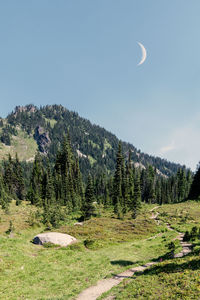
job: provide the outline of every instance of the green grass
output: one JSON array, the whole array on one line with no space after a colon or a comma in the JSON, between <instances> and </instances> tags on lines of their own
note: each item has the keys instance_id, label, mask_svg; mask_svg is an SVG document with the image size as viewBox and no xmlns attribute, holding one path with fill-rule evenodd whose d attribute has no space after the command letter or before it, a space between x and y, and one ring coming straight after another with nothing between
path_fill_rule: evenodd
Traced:
<instances>
[{"instance_id":1,"label":"green grass","mask_svg":"<svg viewBox=\"0 0 200 300\"><path fill-rule=\"evenodd\" d=\"M199 299L200 291L200 265L199 250L198 253L184 257L185 258L169 260L152 267L148 270L145 271L142 275L138 273L134 275L132 279L126 280L121 284L113 289L108 293L98 299L104 299L108 294L114 296L114 299L150 299L152 300L157 299L162 300L175 299Z\"/></svg>"},{"instance_id":2,"label":"green grass","mask_svg":"<svg viewBox=\"0 0 200 300\"><path fill-rule=\"evenodd\" d=\"M104 144L104 151L106 151L108 149L112 149L112 148L111 144L106 140L108 139L105 139Z\"/></svg>"},{"instance_id":3,"label":"green grass","mask_svg":"<svg viewBox=\"0 0 200 300\"><path fill-rule=\"evenodd\" d=\"M0 160L3 160L5 157L7 160L8 154L11 154L12 157L16 157L15 156L17 152L19 158L22 162L24 160L28 160L32 159L33 160L38 147L36 142L33 137L28 137L28 136L25 132L20 129L18 129L18 135L16 136L12 136L11 142L11 146L8 146L0 142Z\"/></svg>"},{"instance_id":4,"label":"green grass","mask_svg":"<svg viewBox=\"0 0 200 300\"><path fill-rule=\"evenodd\" d=\"M133 277L123 281L120 285L112 289L100 297L98 299L105 299L108 295L112 295L116 299L157 299L161 300L174 299L199 299L200 291L200 240L193 241L195 246L192 253L186 257L170 260L165 260L141 274L134 274ZM159 218L164 222L169 222L173 228L179 231L185 232L186 230L190 230L194 226L200 227L200 211L198 202L190 201L177 204L170 204L161 206L158 210L160 213ZM179 251L180 248L176 250Z\"/></svg>"},{"instance_id":5,"label":"green grass","mask_svg":"<svg viewBox=\"0 0 200 300\"><path fill-rule=\"evenodd\" d=\"M100 149L100 146L92 141L93 140L88 140L88 143L92 145L92 147Z\"/></svg>"},{"instance_id":6,"label":"green grass","mask_svg":"<svg viewBox=\"0 0 200 300\"><path fill-rule=\"evenodd\" d=\"M53 119L45 118L46 122L49 122L52 129L54 127L57 122L55 119Z\"/></svg>"},{"instance_id":7,"label":"green grass","mask_svg":"<svg viewBox=\"0 0 200 300\"><path fill-rule=\"evenodd\" d=\"M90 161L91 166L93 166L93 164L97 161L90 155L88 155L89 163Z\"/></svg>"},{"instance_id":8,"label":"green grass","mask_svg":"<svg viewBox=\"0 0 200 300\"><path fill-rule=\"evenodd\" d=\"M161 206L158 210L160 212L159 219L160 219L165 222L169 222L173 228L174 228L179 231L184 232L187 230L192 230L190 229L194 226L200 227L200 215L199 202L193 201L189 201L185 202L176 204L170 204Z\"/></svg>"},{"instance_id":9,"label":"green grass","mask_svg":"<svg viewBox=\"0 0 200 300\"><path fill-rule=\"evenodd\" d=\"M42 225L34 228L29 225L30 212L36 208L26 204L16 207L13 201L10 210L10 214L6 214L0 210L0 272L0 299L72 299L84 289L94 284L100 279L112 276L129 268L157 258L166 253L166 244L176 236L176 232L164 232L155 239L147 239L147 237L154 235L160 231L153 220L149 219L148 206L145 206L142 213L137 220L132 220L127 217L123 220L119 220L114 218L111 212L107 211L102 211L102 217L91 219L81 226L73 226L75 220L69 219L66 225L63 225L58 231L71 234L77 238L79 242L67 248L51 247L46 247L35 245L31 243L32 238L38 233L43 232L44 228ZM14 235L9 236L4 233L8 228L11 219L15 228Z\"/></svg>"}]
</instances>

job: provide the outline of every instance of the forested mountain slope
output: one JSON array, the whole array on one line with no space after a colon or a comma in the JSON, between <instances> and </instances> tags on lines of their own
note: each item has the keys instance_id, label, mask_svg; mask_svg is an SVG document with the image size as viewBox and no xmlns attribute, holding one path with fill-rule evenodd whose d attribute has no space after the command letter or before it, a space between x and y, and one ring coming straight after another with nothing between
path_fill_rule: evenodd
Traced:
<instances>
[{"instance_id":1,"label":"forested mountain slope","mask_svg":"<svg viewBox=\"0 0 200 300\"><path fill-rule=\"evenodd\" d=\"M93 124L88 120L81 117L75 112L70 111L60 105L49 105L38 108L33 105L28 105L24 107L18 105L14 111L5 118L0 120L0 159L3 159L9 152L13 156L17 151L20 160L33 161L35 153L37 149L45 155L48 155L51 160L55 160L55 155L64 135L69 131L74 152L78 155L81 170L84 174L85 169L97 173L104 172L109 174L114 171L115 165L116 154L118 147L119 139L113 134L101 127ZM143 153L130 143L122 142L123 152L128 154L128 150L131 149L131 159L135 166L143 168L150 164L157 169L157 173L161 173L166 176L176 173L180 165L169 162L166 160Z\"/></svg>"}]
</instances>

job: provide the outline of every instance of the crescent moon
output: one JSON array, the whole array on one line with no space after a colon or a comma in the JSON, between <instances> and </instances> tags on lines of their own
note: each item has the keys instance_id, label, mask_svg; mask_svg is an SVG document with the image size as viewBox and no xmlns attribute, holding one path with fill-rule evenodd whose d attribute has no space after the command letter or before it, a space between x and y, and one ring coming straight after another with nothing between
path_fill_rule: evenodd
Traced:
<instances>
[{"instance_id":1,"label":"crescent moon","mask_svg":"<svg viewBox=\"0 0 200 300\"><path fill-rule=\"evenodd\" d=\"M138 64L138 66L144 63L146 59L147 55L147 52L144 46L143 47L143 43L142 45L139 41L138 43L141 48L142 52L142 56L141 60Z\"/></svg>"}]
</instances>

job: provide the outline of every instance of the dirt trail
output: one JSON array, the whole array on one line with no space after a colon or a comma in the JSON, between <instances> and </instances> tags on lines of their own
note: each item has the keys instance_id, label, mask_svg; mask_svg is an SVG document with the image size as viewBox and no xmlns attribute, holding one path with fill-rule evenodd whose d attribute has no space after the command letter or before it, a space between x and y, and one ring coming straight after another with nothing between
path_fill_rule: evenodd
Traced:
<instances>
[{"instance_id":1,"label":"dirt trail","mask_svg":"<svg viewBox=\"0 0 200 300\"><path fill-rule=\"evenodd\" d=\"M150 262L140 266L133 268L132 268L121 273L116 275L116 276L108 279L104 279L97 282L97 284L86 289L82 292L80 293L76 299L77 300L95 300L105 292L109 291L111 288L117 285L121 282L126 278L130 278L137 272L142 272L146 269L158 263L158 261L154 261L156 262ZM182 257L188 254L192 251L192 244L183 242L183 238L184 234L179 232L178 231L178 235L176 239L180 240L180 243L182 247L182 251L174 256L174 258L177 258ZM158 212L152 214L151 219L154 219L159 226L159 221L157 218L159 214ZM169 230L174 231L174 229L167 223L166 225L168 229ZM150 210L150 212L151 212L160 207L158 206L157 206ZM153 239L161 234L158 234L154 236L149 239ZM109 297L108 297L107 299L113 299Z\"/></svg>"}]
</instances>

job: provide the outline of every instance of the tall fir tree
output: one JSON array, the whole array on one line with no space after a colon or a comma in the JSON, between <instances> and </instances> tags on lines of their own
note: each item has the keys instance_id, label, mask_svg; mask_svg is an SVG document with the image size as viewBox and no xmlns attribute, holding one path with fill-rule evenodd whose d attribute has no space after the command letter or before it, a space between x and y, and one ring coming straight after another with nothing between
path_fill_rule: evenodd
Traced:
<instances>
[{"instance_id":1,"label":"tall fir tree","mask_svg":"<svg viewBox=\"0 0 200 300\"><path fill-rule=\"evenodd\" d=\"M95 199L94 196L94 192L92 178L90 174L88 176L87 184L85 192L85 197L84 201L83 210L84 219L86 220L91 218L95 213L94 203L93 203Z\"/></svg>"},{"instance_id":2,"label":"tall fir tree","mask_svg":"<svg viewBox=\"0 0 200 300\"><path fill-rule=\"evenodd\" d=\"M39 153L37 153L33 164L32 172L30 180L29 189L27 194L27 198L31 203L32 204L39 206L41 206L43 205L42 200L42 189L44 177L44 170L42 164L41 157Z\"/></svg>"},{"instance_id":3,"label":"tall fir tree","mask_svg":"<svg viewBox=\"0 0 200 300\"><path fill-rule=\"evenodd\" d=\"M200 162L197 167L197 169L192 182L190 190L188 197L191 201L192 200L200 199Z\"/></svg>"},{"instance_id":4,"label":"tall fir tree","mask_svg":"<svg viewBox=\"0 0 200 300\"><path fill-rule=\"evenodd\" d=\"M138 214L141 207L141 197L140 180L140 176L139 172L136 176L135 180L134 195L134 200L132 204L132 217L135 218L136 218Z\"/></svg>"},{"instance_id":5,"label":"tall fir tree","mask_svg":"<svg viewBox=\"0 0 200 300\"><path fill-rule=\"evenodd\" d=\"M113 183L113 202L115 213L117 209L118 211L118 207L122 207L124 201L123 200L123 194L125 185L124 184L124 177L125 173L124 168L124 159L122 153L122 147L121 142L120 140L118 147L117 157L116 162L116 168Z\"/></svg>"},{"instance_id":6,"label":"tall fir tree","mask_svg":"<svg viewBox=\"0 0 200 300\"><path fill-rule=\"evenodd\" d=\"M18 206L21 202L21 200L24 200L25 192L25 187L23 173L22 167L17 154L16 152L16 157L14 163L14 171L13 169L14 176L17 199L16 203Z\"/></svg>"}]
</instances>

